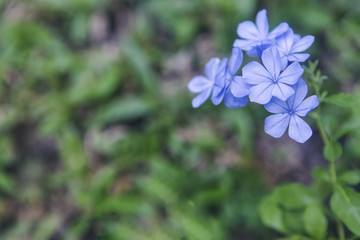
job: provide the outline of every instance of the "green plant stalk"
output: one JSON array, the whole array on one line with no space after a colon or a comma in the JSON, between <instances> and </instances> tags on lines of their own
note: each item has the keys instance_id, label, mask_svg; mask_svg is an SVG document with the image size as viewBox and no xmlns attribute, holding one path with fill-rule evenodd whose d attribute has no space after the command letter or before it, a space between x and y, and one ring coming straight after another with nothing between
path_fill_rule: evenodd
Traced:
<instances>
[{"instance_id":1,"label":"green plant stalk","mask_svg":"<svg viewBox=\"0 0 360 240\"><path fill-rule=\"evenodd\" d=\"M327 145L330 141L328 136L320 119L319 108L318 111L314 116L319 130L323 141ZM337 182L337 178L335 165L335 161L330 161L329 171L334 192ZM345 240L345 238L344 229L342 224L336 215L334 213L337 226L337 229L339 237L340 240Z\"/></svg>"}]
</instances>

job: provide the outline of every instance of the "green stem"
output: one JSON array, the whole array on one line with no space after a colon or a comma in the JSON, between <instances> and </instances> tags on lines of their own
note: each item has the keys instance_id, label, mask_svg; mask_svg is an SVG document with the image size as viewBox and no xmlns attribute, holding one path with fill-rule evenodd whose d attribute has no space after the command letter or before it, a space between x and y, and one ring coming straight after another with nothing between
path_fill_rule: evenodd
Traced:
<instances>
[{"instance_id":1,"label":"green stem","mask_svg":"<svg viewBox=\"0 0 360 240\"><path fill-rule=\"evenodd\" d=\"M318 111L314 117L315 117L317 125L321 135L322 139L325 144L327 144L331 141L330 140L325 130L320 118L319 109ZM330 161L329 171L334 192L337 182L337 178L335 165L335 161ZM345 240L345 237L343 225L336 215L334 214L336 222L338 234L340 240Z\"/></svg>"}]
</instances>

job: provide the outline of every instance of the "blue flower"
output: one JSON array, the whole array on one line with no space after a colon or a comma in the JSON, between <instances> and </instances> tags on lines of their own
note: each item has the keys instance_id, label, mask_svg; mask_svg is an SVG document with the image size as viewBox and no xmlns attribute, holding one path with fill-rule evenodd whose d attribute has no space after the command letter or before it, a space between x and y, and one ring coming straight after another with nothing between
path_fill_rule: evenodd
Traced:
<instances>
[{"instance_id":1,"label":"blue flower","mask_svg":"<svg viewBox=\"0 0 360 240\"><path fill-rule=\"evenodd\" d=\"M237 34L243 39L236 39L234 43L234 47L238 47L241 49L247 51L248 56L254 56L258 55L259 50L264 49L264 46L268 47L273 45L273 39L287 31L289 27L287 23L282 23L278 25L275 29L269 32L269 27L268 20L266 15L266 11L265 9L258 12L256 18L256 25L250 21L246 21L239 24L237 28Z\"/></svg>"},{"instance_id":2,"label":"blue flower","mask_svg":"<svg viewBox=\"0 0 360 240\"><path fill-rule=\"evenodd\" d=\"M219 58L211 58L207 63L205 67L205 76L201 76L201 75L193 77L188 84L188 88L190 92L196 93L200 93L192 100L192 107L197 108L205 102L209 97L213 88L215 80L215 78L219 68L220 60Z\"/></svg>"},{"instance_id":3,"label":"blue flower","mask_svg":"<svg viewBox=\"0 0 360 240\"><path fill-rule=\"evenodd\" d=\"M247 83L251 85L249 96L250 101L262 104L265 104L269 102L273 96L285 102L289 97L295 93L294 89L290 85L296 84L304 71L298 62L295 62L290 65L281 72L281 62L278 50L274 46L264 51L262 55L262 61L264 66L255 61L248 63L243 69L243 75Z\"/></svg>"},{"instance_id":4,"label":"blue flower","mask_svg":"<svg viewBox=\"0 0 360 240\"><path fill-rule=\"evenodd\" d=\"M221 63L216 78L212 98L211 98L214 105L218 105L224 100L225 105L230 108L237 108L242 107L246 105L248 101L247 97L249 93L248 85L245 82L243 77L235 75L242 63L243 54L240 48L234 47L232 50L232 54L228 64L227 58L224 58Z\"/></svg>"},{"instance_id":5,"label":"blue flower","mask_svg":"<svg viewBox=\"0 0 360 240\"><path fill-rule=\"evenodd\" d=\"M265 132L270 135L276 138L281 137L289 126L289 130L288 133L291 138L300 143L303 143L309 139L312 135L312 131L309 125L305 121L300 118L305 116L320 104L316 95L311 96L304 100L305 97L308 91L307 85L303 79L300 79L296 85L294 86L295 94L289 98L287 102L282 101L278 99L274 98L264 107L271 113L276 113L269 116L265 119Z\"/></svg>"},{"instance_id":6,"label":"blue flower","mask_svg":"<svg viewBox=\"0 0 360 240\"><path fill-rule=\"evenodd\" d=\"M300 62L304 62L309 58L310 54L304 53L299 53L304 51L310 47L313 43L315 39L312 35L308 35L302 38L299 35L295 34L291 28L289 28L289 30L283 34L276 38L276 44L279 51L282 63L282 66L285 67L288 63L289 62L293 62L295 61Z\"/></svg>"}]
</instances>

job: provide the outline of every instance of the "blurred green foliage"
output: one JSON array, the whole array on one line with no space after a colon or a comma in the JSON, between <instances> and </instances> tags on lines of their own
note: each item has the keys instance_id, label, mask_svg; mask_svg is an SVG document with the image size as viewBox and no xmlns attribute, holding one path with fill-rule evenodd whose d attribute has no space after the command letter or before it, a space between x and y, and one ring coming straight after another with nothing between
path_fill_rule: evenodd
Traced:
<instances>
[{"instance_id":1,"label":"blurred green foliage","mask_svg":"<svg viewBox=\"0 0 360 240\"><path fill-rule=\"evenodd\" d=\"M13 0L0 2L0 208L0 240L26 239L42 240L51 239L92 239L157 240L180 239L185 240L210 239L273 239L280 236L262 226L258 212L259 204L270 186L283 179L270 175L274 169L260 159L259 151L267 154L274 139L264 136L262 122L265 111L255 106L238 110L211 107L209 103L196 111L191 108L190 97L185 86L191 77L201 72L205 62L212 56L224 56L230 52L238 23L247 19L253 19L257 10L267 7L272 26L287 20L297 33L316 35L316 41L311 50L313 59L318 59L329 80L325 82L330 92L347 91L356 88L360 70L360 5L358 0L305 1L201 0L170 1L166 0L103 0ZM330 106L323 109L329 131L344 123L337 137L341 140L344 134L352 131L350 137L344 139L344 150L350 153L345 161L349 162L354 157L359 158L360 131L353 131L359 125L359 107L340 111L337 117ZM322 210L315 205L304 207L304 217L311 219L322 219ZM278 211L275 206L265 218L279 231L285 227L276 218ZM311 225L303 226L309 237L322 235L326 222L318 230ZM330 204L341 204L341 197L336 195ZM282 157L271 151L274 164ZM354 177L344 176L345 181L354 181ZM352 94L358 103L360 97ZM271 208L275 200L269 199ZM275 195L281 195L280 189Z\"/></svg>"}]
</instances>

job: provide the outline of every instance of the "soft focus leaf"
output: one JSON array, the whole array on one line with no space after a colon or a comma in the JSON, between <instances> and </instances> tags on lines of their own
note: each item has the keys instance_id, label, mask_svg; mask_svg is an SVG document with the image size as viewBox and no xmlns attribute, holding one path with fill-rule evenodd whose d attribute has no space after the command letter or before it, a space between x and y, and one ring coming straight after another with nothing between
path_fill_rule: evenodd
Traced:
<instances>
[{"instance_id":1,"label":"soft focus leaf","mask_svg":"<svg viewBox=\"0 0 360 240\"><path fill-rule=\"evenodd\" d=\"M350 188L345 187L340 185L337 185L335 193L332 196L330 202L331 208L347 227L351 231L357 236L360 236L360 193L357 192Z\"/></svg>"},{"instance_id":2,"label":"soft focus leaf","mask_svg":"<svg viewBox=\"0 0 360 240\"><path fill-rule=\"evenodd\" d=\"M331 142L325 145L324 150L323 148L323 153L325 157L328 161L334 161L341 157L342 153L342 147L338 142L334 141Z\"/></svg>"},{"instance_id":3,"label":"soft focus leaf","mask_svg":"<svg viewBox=\"0 0 360 240\"><path fill-rule=\"evenodd\" d=\"M327 230L327 220L325 215L321 207L317 205L310 205L305 208L304 215L303 214L305 228L306 232L310 235L316 239L325 239L326 234Z\"/></svg>"}]
</instances>

